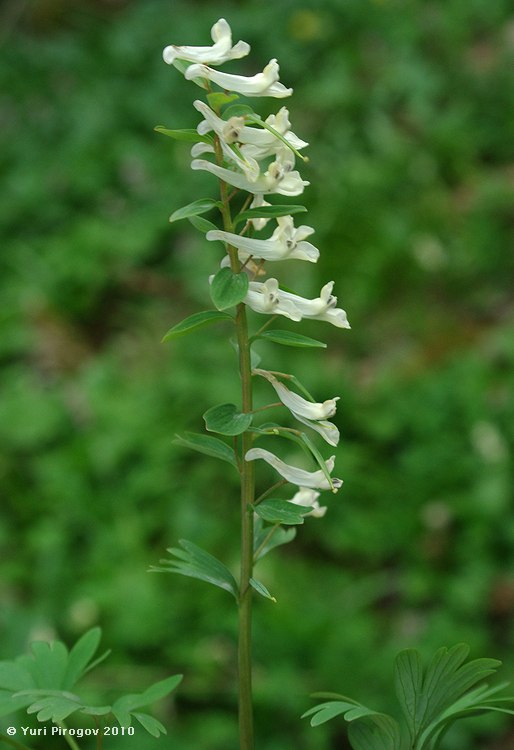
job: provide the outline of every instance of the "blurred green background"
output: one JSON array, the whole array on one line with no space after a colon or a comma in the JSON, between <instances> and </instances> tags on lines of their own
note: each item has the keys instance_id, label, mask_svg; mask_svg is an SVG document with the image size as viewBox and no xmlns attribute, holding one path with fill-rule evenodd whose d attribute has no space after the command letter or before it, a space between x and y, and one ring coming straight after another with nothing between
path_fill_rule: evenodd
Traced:
<instances>
[{"instance_id":1,"label":"blurred green background","mask_svg":"<svg viewBox=\"0 0 514 750\"><path fill-rule=\"evenodd\" d=\"M91 679L88 691L111 696L179 671L187 675L174 703L161 706L159 716L169 728L169 738L110 739L109 748L220 750L236 747L234 609L230 596L197 581L145 572L178 538L189 538L235 566L238 553L238 505L236 481L216 460L185 452L171 442L176 431L201 430L204 409L232 398L237 382L233 353L220 327L163 346L158 342L172 324L209 305L206 278L218 264L220 248L208 243L187 223L168 225L170 211L196 198L216 195L215 179L189 170L189 148L154 133L153 126L195 127L199 119L191 103L198 90L161 61L161 49L169 43L208 44L210 26L222 15L252 47L251 57L230 67L252 75L272 57L280 59L282 81L296 90L289 103L294 132L312 144L302 175L312 183L304 195L321 258L316 268L299 263L282 268L281 278L309 297L331 278L352 325L351 332L312 322L300 330L330 343L327 352L298 352L269 344L260 348L265 368L292 370L321 400L340 393L337 421L342 434L336 474L346 481L324 518L300 526L297 540L266 558L258 575L279 600L275 606L260 599L255 612L255 693L259 750L346 750L344 733L337 721L315 730L299 719L313 690L339 690L378 708L390 709L392 661L397 649L416 646L426 655L439 646L469 641L473 655L503 658L503 677L514 679L514 515L512 511L512 452L514 440L513 213L514 18L509 0L359 0L196 2L173 0L10 0L1 5L1 80L0 423L0 658L14 658L34 638L60 637L70 644L91 625L101 625L112 658ZM445 747L455 750L514 749L512 722L481 721L453 731ZM284 103L266 99L253 105L264 117ZM64 747L64 741L47 738L44 747Z\"/></svg>"}]
</instances>

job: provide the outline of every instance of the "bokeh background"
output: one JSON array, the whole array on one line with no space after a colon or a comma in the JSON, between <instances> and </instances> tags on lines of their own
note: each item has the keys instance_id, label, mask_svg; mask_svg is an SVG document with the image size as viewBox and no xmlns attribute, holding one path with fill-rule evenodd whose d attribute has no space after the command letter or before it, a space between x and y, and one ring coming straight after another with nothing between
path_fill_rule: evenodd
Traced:
<instances>
[{"instance_id":1,"label":"bokeh background","mask_svg":"<svg viewBox=\"0 0 514 750\"><path fill-rule=\"evenodd\" d=\"M146 572L178 538L189 538L235 566L238 552L238 507L236 482L216 460L185 452L172 443L175 432L201 429L204 409L232 398L236 381L233 353L220 327L165 345L158 343L167 329L187 315L209 306L206 278L219 261L219 251L187 223L168 225L170 212L193 199L217 194L213 177L189 171L189 149L153 132L153 126L195 127L199 118L190 103L198 91L160 58L166 43L208 44L210 26L223 15L253 52L236 67L249 75L278 56L282 81L296 90L289 104L294 131L311 144L303 176L312 182L304 197L322 256L317 266L287 265L288 284L311 296L330 278L353 327L344 332L321 323L302 326L302 332L328 341L329 349L321 354L262 345L263 366L295 372L320 399L340 393L337 421L342 433L337 472L346 482L324 518L300 526L297 540L266 558L259 575L279 601L275 606L260 599L255 610L255 688L259 749L346 750L344 731L337 721L315 730L299 720L314 690L338 690L385 711L392 707L392 661L398 649L416 645L426 656L439 646L467 641L474 655L503 658L503 677L514 679L514 519L511 488L514 433L513 221L514 167L514 18L509 0L363 0L184 2L178 0L5 0L1 7L1 80L0 423L0 658L14 658L33 638L62 638L70 644L92 625L101 625L111 658L88 683L90 693L109 697L179 671L187 675L175 701L157 709L170 734L159 741L137 734L137 749L224 750L235 747L235 613L230 595L192 580ZM512 722L481 720L454 730L445 747L455 750L507 750L514 747ZM265 116L283 103L256 99L256 110ZM111 739L112 750L134 746L134 738ZM46 737L44 748L65 745Z\"/></svg>"}]
</instances>

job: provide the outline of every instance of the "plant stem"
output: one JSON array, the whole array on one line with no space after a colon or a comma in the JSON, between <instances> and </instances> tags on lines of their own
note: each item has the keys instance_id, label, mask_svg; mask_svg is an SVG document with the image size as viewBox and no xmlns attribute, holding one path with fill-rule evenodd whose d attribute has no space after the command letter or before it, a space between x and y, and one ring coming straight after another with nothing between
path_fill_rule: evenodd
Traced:
<instances>
[{"instance_id":1,"label":"plant stem","mask_svg":"<svg viewBox=\"0 0 514 750\"><path fill-rule=\"evenodd\" d=\"M253 503L255 491L254 468L253 462L245 462L244 457L252 445L253 436L249 431L242 434L242 457L240 469L241 483L241 544L239 610L238 649L239 718L240 750L254 750L253 729L252 668L252 589L250 583L253 572ZM253 411L253 401L250 346L245 304L241 302L237 307L235 318L241 383L242 412L249 413ZM233 228L227 184L220 180L221 211L224 231L233 233ZM231 246L227 246L232 271L237 274L241 269L237 249ZM219 138L215 137L215 153L217 163L221 166L223 162L223 156Z\"/></svg>"},{"instance_id":2,"label":"plant stem","mask_svg":"<svg viewBox=\"0 0 514 750\"><path fill-rule=\"evenodd\" d=\"M64 732L64 738L67 743L72 750L80 750L79 746L73 738L73 737L68 734L66 726L64 722L55 722Z\"/></svg>"}]
</instances>

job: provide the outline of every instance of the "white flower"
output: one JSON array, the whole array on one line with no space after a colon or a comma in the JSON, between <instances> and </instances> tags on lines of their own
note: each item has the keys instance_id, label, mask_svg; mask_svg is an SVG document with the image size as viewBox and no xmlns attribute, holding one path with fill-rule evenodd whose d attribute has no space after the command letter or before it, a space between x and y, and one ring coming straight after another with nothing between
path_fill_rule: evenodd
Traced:
<instances>
[{"instance_id":1,"label":"white flower","mask_svg":"<svg viewBox=\"0 0 514 750\"><path fill-rule=\"evenodd\" d=\"M171 45L166 47L163 52L163 58L166 63L173 64L175 59L185 60L195 63L206 63L212 65L218 65L232 59L238 59L247 55L250 51L250 47L245 41L239 41L236 45L232 46L232 36L230 27L226 20L222 18L218 22L214 24L211 30L211 37L214 43L212 46L181 46Z\"/></svg>"},{"instance_id":2,"label":"white flower","mask_svg":"<svg viewBox=\"0 0 514 750\"><path fill-rule=\"evenodd\" d=\"M197 127L198 133L202 135L214 131L222 141L228 144L237 142L242 144L242 152L250 157L259 160L267 157L275 153L283 147L283 143L275 134L264 128L246 126L244 117L235 116L225 120L217 115L207 104L200 100L196 100L193 105L204 117ZM264 121L275 130L297 151L305 147L309 144L300 139L290 131L289 113L286 107L282 107L276 115L271 115Z\"/></svg>"},{"instance_id":3,"label":"white flower","mask_svg":"<svg viewBox=\"0 0 514 750\"><path fill-rule=\"evenodd\" d=\"M270 373L264 370L254 369L254 373L263 377L269 381L275 390L281 401L290 411L293 416L302 423L318 432L331 446L338 446L340 435L338 428L325 418L335 415L336 409L336 402L339 396L321 403L310 402L299 395L291 391Z\"/></svg>"},{"instance_id":4,"label":"white flower","mask_svg":"<svg viewBox=\"0 0 514 750\"><path fill-rule=\"evenodd\" d=\"M282 315L292 320L297 321L301 320L301 315L293 303L286 300L281 300L279 296L278 280L271 278L263 282L250 281L249 285L249 289L243 301L247 305L256 312L265 314Z\"/></svg>"},{"instance_id":5,"label":"white flower","mask_svg":"<svg viewBox=\"0 0 514 750\"><path fill-rule=\"evenodd\" d=\"M278 261L286 259L299 259L314 262L318 260L319 250L310 243L304 240L315 231L311 227L305 226L295 227L291 216L277 218L278 225L270 238L266 240L250 238L233 233L216 230L211 231L206 234L206 240L220 240L240 250L239 257L243 262L250 256L271 261Z\"/></svg>"},{"instance_id":6,"label":"white flower","mask_svg":"<svg viewBox=\"0 0 514 750\"><path fill-rule=\"evenodd\" d=\"M322 403L317 403L309 401L297 394L291 391L271 373L267 371L259 369L254 369L254 373L263 377L270 382L283 404L293 412L309 420L323 420L335 415L337 407L336 401L341 398L337 396Z\"/></svg>"},{"instance_id":7,"label":"white flower","mask_svg":"<svg viewBox=\"0 0 514 750\"><path fill-rule=\"evenodd\" d=\"M250 205L250 209L264 207L272 205L265 200L262 194L254 195L253 199ZM270 219L264 218L257 218L250 220L254 227L256 231L262 230L266 225Z\"/></svg>"},{"instance_id":8,"label":"white flower","mask_svg":"<svg viewBox=\"0 0 514 750\"><path fill-rule=\"evenodd\" d=\"M287 300L291 302L297 307L301 314L302 318L326 321L340 328L350 328L346 313L343 309L336 307L337 303L337 298L332 293L334 282L331 281L322 288L318 298L310 299L306 299L298 295L283 291L280 291L280 297L283 302Z\"/></svg>"},{"instance_id":9,"label":"white flower","mask_svg":"<svg viewBox=\"0 0 514 750\"><path fill-rule=\"evenodd\" d=\"M320 506L317 498L319 497L320 493L312 489L300 487L298 492L288 501L290 502L305 507L311 507L312 509L305 517L311 516L316 518L320 518L324 516L327 510L327 506Z\"/></svg>"},{"instance_id":10,"label":"white flower","mask_svg":"<svg viewBox=\"0 0 514 750\"><path fill-rule=\"evenodd\" d=\"M325 490L331 490L336 493L343 483L341 479L333 478L330 483L321 469L314 472L310 472L287 464L269 451L259 448L252 448L245 454L245 460L248 461L262 459L275 468L280 475L289 482L301 487ZM328 473L333 471L335 460L335 456L331 456L325 463Z\"/></svg>"},{"instance_id":11,"label":"white flower","mask_svg":"<svg viewBox=\"0 0 514 750\"><path fill-rule=\"evenodd\" d=\"M262 72L250 77L224 73L213 69L203 64L194 64L189 67L184 74L186 79L205 78L215 83L225 90L235 92L247 96L255 96L259 97L266 96L277 98L283 98L291 95L293 90L287 88L279 82L279 66L276 59L271 59Z\"/></svg>"},{"instance_id":12,"label":"white flower","mask_svg":"<svg viewBox=\"0 0 514 750\"><path fill-rule=\"evenodd\" d=\"M223 181L235 187L254 194L278 194L294 196L301 194L309 182L302 180L298 171L291 169L294 162L286 161L284 155L278 155L277 160L271 163L265 173L261 173L253 183L245 175L219 166L203 159L194 159L191 164L191 169L209 171Z\"/></svg>"}]
</instances>

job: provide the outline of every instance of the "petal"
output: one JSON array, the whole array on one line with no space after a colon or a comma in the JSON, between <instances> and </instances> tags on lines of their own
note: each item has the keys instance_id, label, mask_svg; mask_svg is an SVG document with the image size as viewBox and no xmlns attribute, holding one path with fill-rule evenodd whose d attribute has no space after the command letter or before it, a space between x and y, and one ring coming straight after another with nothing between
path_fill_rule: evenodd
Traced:
<instances>
[{"instance_id":1,"label":"petal","mask_svg":"<svg viewBox=\"0 0 514 750\"><path fill-rule=\"evenodd\" d=\"M259 448L252 448L246 453L245 458L246 461L261 459L275 468L278 473L289 482L306 488L333 489L335 493L342 483L342 480L337 479L333 479L331 486L322 470L310 472L304 470L287 464L269 451ZM329 473L333 469L335 457L333 456L325 462Z\"/></svg>"},{"instance_id":2,"label":"petal","mask_svg":"<svg viewBox=\"0 0 514 750\"><path fill-rule=\"evenodd\" d=\"M336 414L336 402L340 397L335 397L322 403L311 402L289 389L269 372L261 369L253 369L254 373L263 377L270 382L283 404L289 409L297 415L309 420L323 420Z\"/></svg>"},{"instance_id":3,"label":"petal","mask_svg":"<svg viewBox=\"0 0 514 750\"><path fill-rule=\"evenodd\" d=\"M211 30L211 37L214 43L212 46L184 46L170 45L165 48L163 52L163 59L168 64L173 64L175 59L179 59L189 61L195 63L206 63L212 65L218 65L232 59L238 59L248 54L251 48L246 42L240 41L232 47L232 36L230 27L226 20L222 18L214 24Z\"/></svg>"},{"instance_id":4,"label":"petal","mask_svg":"<svg viewBox=\"0 0 514 750\"><path fill-rule=\"evenodd\" d=\"M262 72L250 77L229 74L214 70L203 64L193 64L185 72L185 78L189 80L196 78L205 78L217 84L225 90L236 92L248 96L269 96L277 98L282 98L292 94L292 88L288 89L279 82L279 67L276 59L272 59Z\"/></svg>"}]
</instances>

